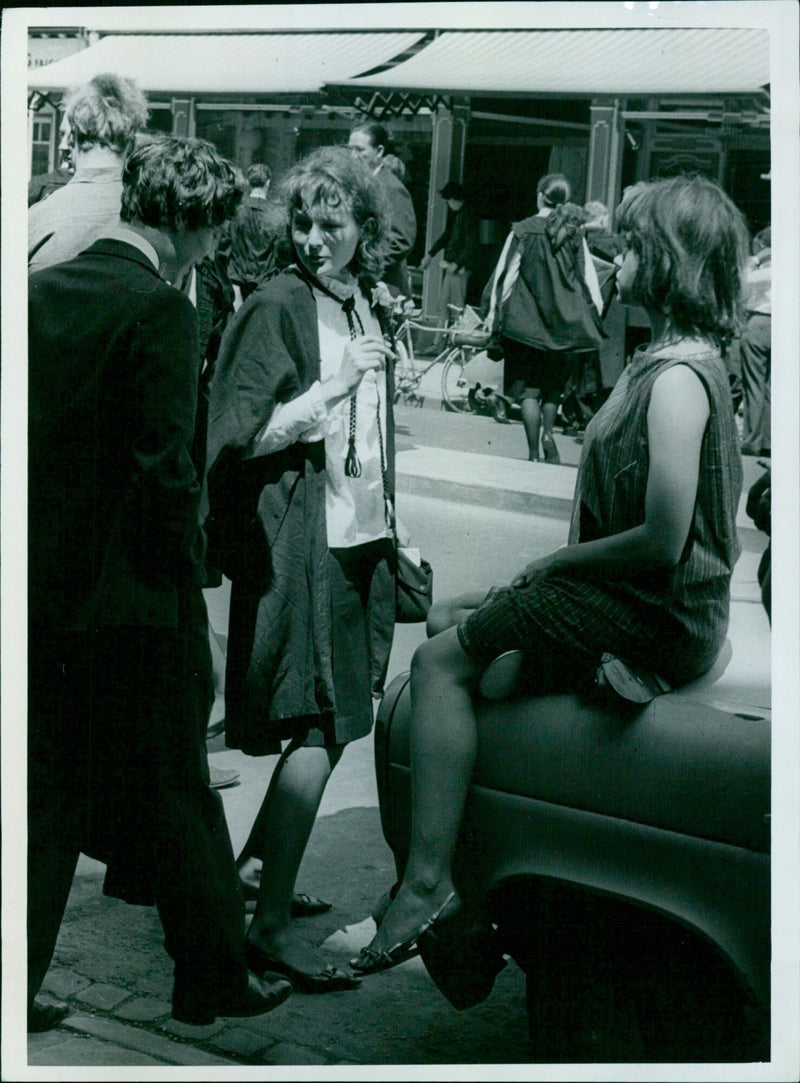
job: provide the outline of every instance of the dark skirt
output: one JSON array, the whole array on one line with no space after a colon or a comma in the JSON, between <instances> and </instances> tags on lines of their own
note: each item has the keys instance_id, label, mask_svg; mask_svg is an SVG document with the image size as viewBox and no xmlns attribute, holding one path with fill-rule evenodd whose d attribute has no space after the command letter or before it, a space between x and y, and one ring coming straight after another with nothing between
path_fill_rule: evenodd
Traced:
<instances>
[{"instance_id":1,"label":"dark skirt","mask_svg":"<svg viewBox=\"0 0 800 1083\"><path fill-rule=\"evenodd\" d=\"M460 645L475 662L485 667L506 650L526 651L526 680L531 689L542 694L574 690L595 672L603 653L607 652L657 672L677 686L695 678L710 669L724 641L724 635L710 643L692 637L667 610L625 591L624 583L615 584L597 579L553 574L541 577L525 588L497 587L490 591L482 605L457 627Z\"/></svg>"},{"instance_id":2,"label":"dark skirt","mask_svg":"<svg viewBox=\"0 0 800 1083\"><path fill-rule=\"evenodd\" d=\"M283 740L298 740L308 745L327 747L342 745L367 735L373 726L373 695L382 692L393 638L395 599L392 541L384 539L357 546L327 551L327 577L330 583L331 661L334 696L333 710L326 700L315 714L307 711L283 718L271 718L269 687L264 688L263 703L254 703L255 690L259 688L259 643L271 633L268 627L261 629L258 619L259 598L246 582L233 582L226 682L226 745L256 756L280 753ZM315 665L312 655L282 662L278 671L290 678L292 669Z\"/></svg>"},{"instance_id":3,"label":"dark skirt","mask_svg":"<svg viewBox=\"0 0 800 1083\"><path fill-rule=\"evenodd\" d=\"M563 391L570 376L576 368L576 356L569 352L548 352L503 336L504 368L504 393L515 402L521 399L526 389L536 389L540 391L544 400L557 401Z\"/></svg>"}]
</instances>

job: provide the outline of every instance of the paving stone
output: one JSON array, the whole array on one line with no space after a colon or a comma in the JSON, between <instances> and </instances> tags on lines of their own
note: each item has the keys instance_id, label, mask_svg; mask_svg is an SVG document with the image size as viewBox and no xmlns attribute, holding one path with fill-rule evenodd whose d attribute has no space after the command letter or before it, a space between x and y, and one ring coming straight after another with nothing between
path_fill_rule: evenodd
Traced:
<instances>
[{"instance_id":1,"label":"paving stone","mask_svg":"<svg viewBox=\"0 0 800 1083\"><path fill-rule=\"evenodd\" d=\"M74 1036L57 1046L49 1046L43 1049L29 1050L28 1059L29 1066L78 1066L82 1067L114 1065L119 1066L164 1066L163 1060L156 1059L144 1053L121 1047L96 1039Z\"/></svg>"},{"instance_id":2,"label":"paving stone","mask_svg":"<svg viewBox=\"0 0 800 1083\"><path fill-rule=\"evenodd\" d=\"M148 997L138 997L122 1004L114 1013L119 1018L136 1022L150 1022L171 1014L171 1003Z\"/></svg>"},{"instance_id":3,"label":"paving stone","mask_svg":"<svg viewBox=\"0 0 800 1083\"><path fill-rule=\"evenodd\" d=\"M198 1026L182 1023L171 1018L161 1025L161 1029L179 1037L191 1039L198 1041L205 1041L217 1034L228 1024L220 1020L206 1026Z\"/></svg>"},{"instance_id":4,"label":"paving stone","mask_svg":"<svg viewBox=\"0 0 800 1083\"><path fill-rule=\"evenodd\" d=\"M55 968L51 967L46 976L42 987L43 991L49 992L61 999L69 997L92 984L91 979L85 977L68 968Z\"/></svg>"},{"instance_id":5,"label":"paving stone","mask_svg":"<svg viewBox=\"0 0 800 1083\"><path fill-rule=\"evenodd\" d=\"M260 1051L272 1046L272 1041L267 1039L262 1035L240 1027L231 1027L226 1029L213 1040L212 1044L219 1048L243 1057L250 1057Z\"/></svg>"},{"instance_id":6,"label":"paving stone","mask_svg":"<svg viewBox=\"0 0 800 1083\"><path fill-rule=\"evenodd\" d=\"M70 1028L103 1039L107 1042L157 1058L162 1063L185 1066L222 1064L229 1065L231 1061L190 1045L173 1041L167 1037L142 1029L128 1026L117 1020L80 1013L70 1017L68 1021Z\"/></svg>"},{"instance_id":7,"label":"paving stone","mask_svg":"<svg viewBox=\"0 0 800 1083\"><path fill-rule=\"evenodd\" d=\"M99 983L90 986L79 993L78 999L90 1006L104 1010L112 1010L132 995L130 991L110 984Z\"/></svg>"},{"instance_id":8,"label":"paving stone","mask_svg":"<svg viewBox=\"0 0 800 1083\"><path fill-rule=\"evenodd\" d=\"M324 1057L304 1048L289 1042L279 1042L268 1050L266 1057L266 1062L271 1065L321 1065L333 1063Z\"/></svg>"}]
</instances>

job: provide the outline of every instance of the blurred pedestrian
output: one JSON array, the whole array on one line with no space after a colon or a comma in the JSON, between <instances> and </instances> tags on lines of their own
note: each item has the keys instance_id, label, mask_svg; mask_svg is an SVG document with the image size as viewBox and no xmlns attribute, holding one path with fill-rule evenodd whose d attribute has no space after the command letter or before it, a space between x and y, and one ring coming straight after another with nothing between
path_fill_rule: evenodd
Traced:
<instances>
[{"instance_id":1,"label":"blurred pedestrian","mask_svg":"<svg viewBox=\"0 0 800 1083\"><path fill-rule=\"evenodd\" d=\"M271 170L265 163L252 163L245 175L249 190L229 228L225 247L228 252L228 275L235 292L235 308L238 309L251 293L280 269L278 246L284 225L281 208L270 199Z\"/></svg>"},{"instance_id":2,"label":"blurred pedestrian","mask_svg":"<svg viewBox=\"0 0 800 1083\"><path fill-rule=\"evenodd\" d=\"M600 315L602 305L597 278L582 231L587 217L582 209L570 203L571 186L563 174L547 174L537 184L537 214L513 225L493 277L488 325L493 332L499 332L505 364L503 389L507 399L520 403L529 459L538 462L540 445L547 463L561 462L552 431L562 394L575 365L577 351L596 351L603 337Z\"/></svg>"},{"instance_id":3,"label":"blurred pedestrian","mask_svg":"<svg viewBox=\"0 0 800 1083\"><path fill-rule=\"evenodd\" d=\"M30 272L70 259L89 246L109 228L119 223L123 164L135 141L136 134L146 127L148 112L146 98L133 81L113 74L97 75L86 84L68 91L64 103L64 119L62 123L60 153L71 153L75 173L68 183L31 207L28 214L28 268Z\"/></svg>"},{"instance_id":4,"label":"blurred pedestrian","mask_svg":"<svg viewBox=\"0 0 800 1083\"><path fill-rule=\"evenodd\" d=\"M751 258L748 265L745 295L746 321L741 337L740 347L741 377L743 404L743 427L741 439L742 454L769 456L771 452L770 408L771 404L771 230L768 226L753 238Z\"/></svg>"},{"instance_id":5,"label":"blurred pedestrian","mask_svg":"<svg viewBox=\"0 0 800 1083\"><path fill-rule=\"evenodd\" d=\"M258 898L248 940L250 965L286 973L300 990L317 993L355 988L358 979L321 961L291 926L292 913L329 908L330 904L295 895L295 881L327 782L348 743L370 733L373 722L373 696L382 692L393 634L395 598L392 501L394 461L392 351L383 338L392 306L382 309L373 290L387 248L387 218L380 185L368 167L344 147L318 149L289 172L284 187L292 265L253 294L237 313L224 338L212 387L209 421L209 537L223 571L232 579L226 679L226 743L256 757L284 750L238 863L245 896Z\"/></svg>"},{"instance_id":6,"label":"blurred pedestrian","mask_svg":"<svg viewBox=\"0 0 800 1083\"><path fill-rule=\"evenodd\" d=\"M439 192L448 205L445 229L421 261L421 268L427 268L436 254L442 252L442 274L439 303L439 327L446 327L452 316L451 307L463 310L466 300L468 281L475 264L478 240L476 219L468 203L465 189L459 182L450 180ZM441 334L434 337L432 348L439 352L445 339Z\"/></svg>"},{"instance_id":7,"label":"blurred pedestrian","mask_svg":"<svg viewBox=\"0 0 800 1083\"><path fill-rule=\"evenodd\" d=\"M374 121L366 121L356 125L350 132L348 147L366 163L377 177L389 206L389 248L382 278L394 293L409 297L411 293L406 260L416 241L417 223L412 199L395 168L386 168L385 157L391 150L390 136L384 126Z\"/></svg>"},{"instance_id":8,"label":"blurred pedestrian","mask_svg":"<svg viewBox=\"0 0 800 1083\"><path fill-rule=\"evenodd\" d=\"M438 953L449 949L457 959L476 918L464 912L451 867L478 747L474 701L484 671L505 652L512 652L528 690L541 694L590 687L599 669L618 695L641 703L643 686L649 699L670 684L683 684L709 671L724 644L728 624L731 575L740 551L736 521L743 476L727 379L719 348L737 323L747 234L740 212L718 187L704 178L677 178L635 187L624 196L619 227L628 247L617 280L623 302L644 306L652 324L652 341L634 355L611 395L588 425L577 479L569 544L532 562L508 585L438 603L430 610L429 637L416 651L411 665L411 841L404 878L373 939L351 965L363 975L387 969L415 955L427 930L434 926ZM466 984L471 978L467 959L462 969ZM502 725L503 712L491 716Z\"/></svg>"},{"instance_id":9,"label":"blurred pedestrian","mask_svg":"<svg viewBox=\"0 0 800 1083\"><path fill-rule=\"evenodd\" d=\"M188 297L169 283L184 280L191 266L213 251L217 232L234 213L240 196L233 171L208 142L162 137L132 152L123 170L120 224L75 258L31 275L29 282L29 530L28 1026L39 1031L57 1024L65 1011L35 999L51 960L80 850L106 864L105 894L138 904L156 904L164 928L166 949L175 961L172 1015L184 1023L209 1024L219 1015L252 1016L273 1009L292 989L279 977L248 974L244 948L244 911L221 801L204 782L206 721L213 696L203 585L203 535L199 525L200 482L192 458L198 383L197 320Z\"/></svg>"}]
</instances>

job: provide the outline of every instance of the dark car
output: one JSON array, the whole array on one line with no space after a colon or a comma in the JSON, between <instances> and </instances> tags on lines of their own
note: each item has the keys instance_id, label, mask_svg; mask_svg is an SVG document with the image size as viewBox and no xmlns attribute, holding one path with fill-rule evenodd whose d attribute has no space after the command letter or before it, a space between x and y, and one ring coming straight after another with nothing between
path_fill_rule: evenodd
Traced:
<instances>
[{"instance_id":1,"label":"dark car","mask_svg":"<svg viewBox=\"0 0 800 1083\"><path fill-rule=\"evenodd\" d=\"M569 695L536 697L521 693L500 701L478 701L479 752L454 866L455 883L464 901L483 915L491 932L448 961L422 950L430 975L455 1007L467 1007L491 993L492 977L509 955L525 972L533 1060L556 1062L639 1061L743 1061L769 1059L770 937L770 719L768 682L742 685L718 678L732 657L729 649L714 671L701 680L637 708ZM407 673L391 683L378 714L375 750L383 830L401 878L408 850L410 825L409 748L409 690ZM477 966L488 969L488 980L469 987Z\"/></svg>"}]
</instances>

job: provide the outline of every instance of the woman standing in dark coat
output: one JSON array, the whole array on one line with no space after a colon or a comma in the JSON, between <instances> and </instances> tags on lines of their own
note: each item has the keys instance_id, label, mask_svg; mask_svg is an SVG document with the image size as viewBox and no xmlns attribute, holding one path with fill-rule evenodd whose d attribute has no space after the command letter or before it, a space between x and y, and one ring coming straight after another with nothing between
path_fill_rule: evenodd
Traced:
<instances>
[{"instance_id":1,"label":"woman standing in dark coat","mask_svg":"<svg viewBox=\"0 0 800 1083\"><path fill-rule=\"evenodd\" d=\"M581 230L585 216L580 209L567 203L571 193L569 182L562 174L547 174L537 185L537 214L514 224L493 283L493 305L500 314L499 324L505 361L504 392L514 401L520 401L530 460L539 460L540 435L545 461L557 464L560 460L552 432L562 393L572 369L574 352L596 350L603 337L599 314L584 277L593 271Z\"/></svg>"},{"instance_id":2,"label":"woman standing in dark coat","mask_svg":"<svg viewBox=\"0 0 800 1083\"><path fill-rule=\"evenodd\" d=\"M386 215L379 185L368 167L343 147L318 150L294 168L284 183L293 266L260 288L245 302L224 336L211 393L208 454L211 542L217 541L219 565L232 581L226 685L226 741L252 755L272 754L288 741L238 865L245 890L258 882L257 865L264 862L248 944L253 967L283 971L301 991L320 992L354 987L358 980L320 962L291 929L295 880L327 781L346 744L371 732L374 695L382 690L393 632L394 604L392 491L393 438L391 360L368 275L380 272L385 249Z\"/></svg>"}]
</instances>

